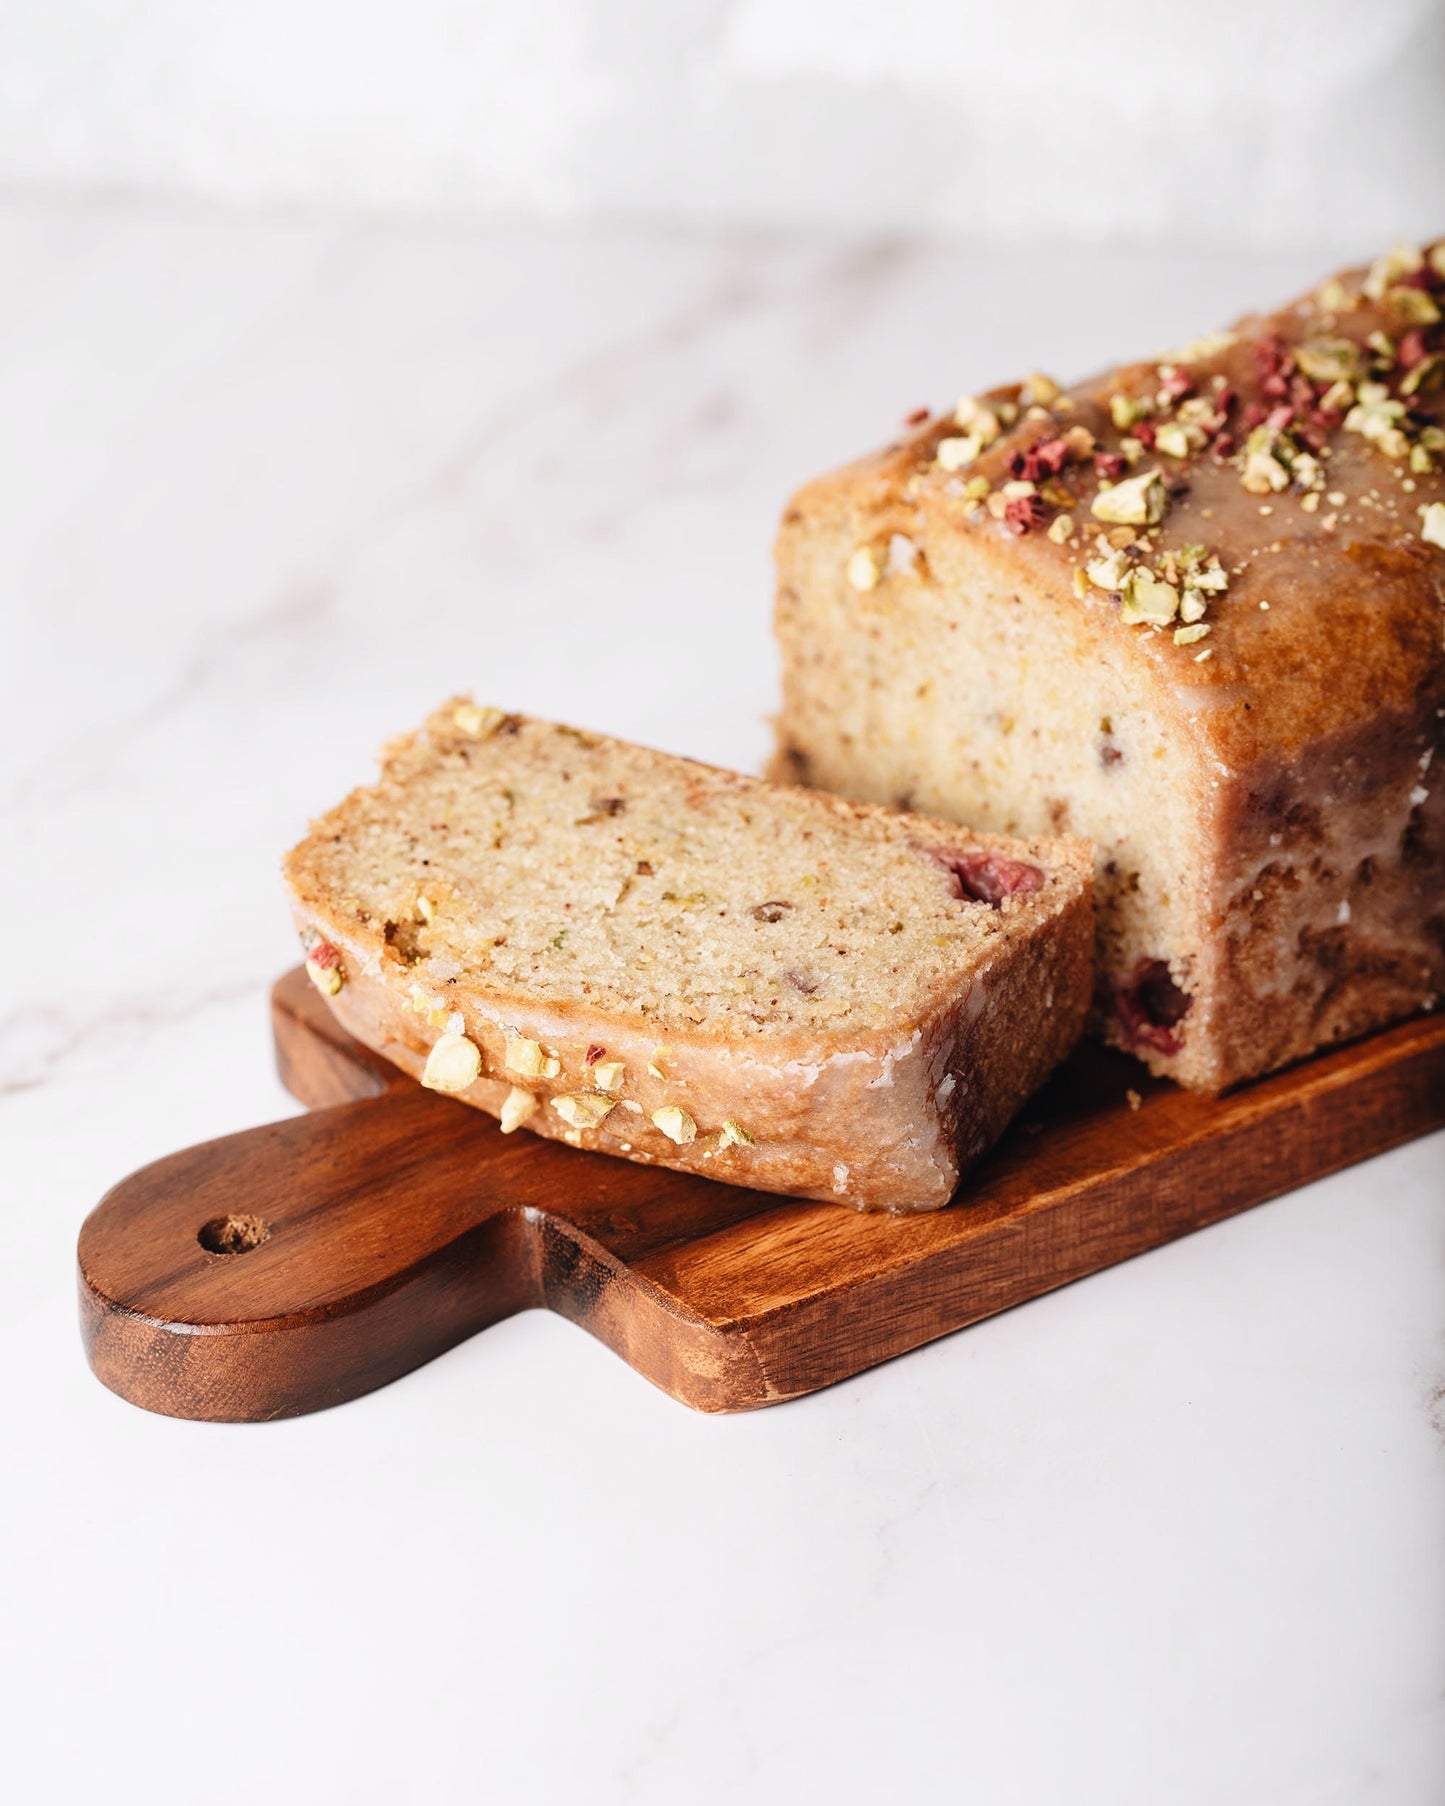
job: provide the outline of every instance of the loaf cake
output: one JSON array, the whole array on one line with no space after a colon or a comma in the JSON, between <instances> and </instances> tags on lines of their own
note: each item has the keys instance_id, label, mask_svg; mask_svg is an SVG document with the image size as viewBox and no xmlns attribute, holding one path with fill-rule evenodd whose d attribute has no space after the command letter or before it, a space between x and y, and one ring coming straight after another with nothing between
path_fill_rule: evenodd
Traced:
<instances>
[{"instance_id":1,"label":"loaf cake","mask_svg":"<svg viewBox=\"0 0 1445 1806\"><path fill-rule=\"evenodd\" d=\"M459 699L384 750L379 783L354 792L287 855L285 872L311 975L348 1031L432 1087L499 1116L502 1125L759 1189L836 1201L859 1209L926 1210L947 1204L961 1172L995 1137L1081 1033L1092 986L1091 851L1071 838L1003 840L920 818L779 786Z\"/></svg>"},{"instance_id":2,"label":"loaf cake","mask_svg":"<svg viewBox=\"0 0 1445 1806\"><path fill-rule=\"evenodd\" d=\"M1012 834L1080 833L1097 844L1097 1031L1188 1086L1211 1093L1435 1003L1445 985L1445 792L1433 767L1445 712L1445 245L1401 246L1281 310L1065 391L1043 375L963 401L947 416L912 415L896 444L804 487L787 509L777 543L777 629L785 662L776 777Z\"/></svg>"}]
</instances>

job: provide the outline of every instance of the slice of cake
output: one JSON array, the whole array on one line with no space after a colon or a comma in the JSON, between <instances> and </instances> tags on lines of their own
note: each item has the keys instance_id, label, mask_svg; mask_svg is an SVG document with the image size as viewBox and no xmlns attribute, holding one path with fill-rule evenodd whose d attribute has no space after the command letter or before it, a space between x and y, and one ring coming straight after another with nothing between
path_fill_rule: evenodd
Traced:
<instances>
[{"instance_id":1,"label":"slice of cake","mask_svg":"<svg viewBox=\"0 0 1445 1806\"><path fill-rule=\"evenodd\" d=\"M963 402L875 456L808 485L788 507L779 537L777 625L785 664L779 776L1008 833L1079 832L1097 844L1099 1025L1110 1040L1192 1087L1214 1091L1435 1003L1445 983L1445 789L1436 760L1445 710L1445 243L1396 250L1279 312L1064 392L1043 376Z\"/></svg>"},{"instance_id":2,"label":"slice of cake","mask_svg":"<svg viewBox=\"0 0 1445 1806\"><path fill-rule=\"evenodd\" d=\"M381 778L320 819L284 864L310 973L346 1029L430 1086L497 1115L504 1131L523 1128L594 1150L696 1171L734 1184L837 1201L859 1209L926 1210L948 1203L961 1171L993 1140L1080 1034L1092 985L1091 853L1069 838L1017 842L748 778L577 730L455 701L384 751Z\"/></svg>"}]
</instances>

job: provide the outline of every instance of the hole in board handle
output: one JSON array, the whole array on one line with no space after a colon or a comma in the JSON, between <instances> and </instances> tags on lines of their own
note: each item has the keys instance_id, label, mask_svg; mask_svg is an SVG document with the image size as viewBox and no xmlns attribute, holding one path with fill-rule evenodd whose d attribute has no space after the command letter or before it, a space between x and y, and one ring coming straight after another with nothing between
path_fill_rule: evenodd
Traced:
<instances>
[{"instance_id":1,"label":"hole in board handle","mask_svg":"<svg viewBox=\"0 0 1445 1806\"><path fill-rule=\"evenodd\" d=\"M202 1225L197 1236L200 1246L209 1253L219 1255L237 1255L251 1251L266 1241L271 1233L271 1225L259 1216L244 1214L234 1214L213 1219Z\"/></svg>"}]
</instances>

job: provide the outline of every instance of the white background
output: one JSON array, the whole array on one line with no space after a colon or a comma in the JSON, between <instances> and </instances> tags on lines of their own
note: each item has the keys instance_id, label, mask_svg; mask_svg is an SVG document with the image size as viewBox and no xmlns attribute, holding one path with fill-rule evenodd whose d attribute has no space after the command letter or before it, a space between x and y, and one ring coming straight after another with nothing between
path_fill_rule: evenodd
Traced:
<instances>
[{"instance_id":1,"label":"white background","mask_svg":"<svg viewBox=\"0 0 1445 1806\"><path fill-rule=\"evenodd\" d=\"M366 774L375 743L456 688L748 767L763 758L775 696L767 543L791 485L888 434L904 410L1036 365L1069 376L1284 295L1399 230L1440 221L1438 18L1417 7L1084 9L811 7L408 9L144 5L0 11L0 610L1 1197L6 1305L0 1313L0 1793L23 1801L686 1802L953 1800L1012 1806L1436 1806L1445 1794L1445 1184L1439 1135L802 1402L738 1420L691 1417L570 1326L535 1314L499 1327L380 1394L319 1417L248 1429L147 1418L97 1387L81 1361L72 1304L74 1231L106 1186L142 1161L292 1109L270 1070L264 994L294 952L274 868L308 816Z\"/></svg>"}]
</instances>

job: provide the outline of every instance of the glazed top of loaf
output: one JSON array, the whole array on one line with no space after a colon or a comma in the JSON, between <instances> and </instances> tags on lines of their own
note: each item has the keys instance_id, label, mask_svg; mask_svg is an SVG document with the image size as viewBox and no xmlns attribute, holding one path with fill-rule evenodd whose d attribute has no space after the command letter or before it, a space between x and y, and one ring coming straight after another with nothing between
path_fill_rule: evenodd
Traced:
<instances>
[{"instance_id":1,"label":"glazed top of loaf","mask_svg":"<svg viewBox=\"0 0 1445 1806\"><path fill-rule=\"evenodd\" d=\"M1205 757L1231 771L1384 718L1438 730L1445 692L1445 242L1424 248L1403 245L1271 315L1254 316L1167 355L1118 369L1064 392L1045 376L962 401L953 415L913 419L910 436L822 484L845 483L861 530L847 573L857 589L875 589L900 569L948 566L951 554L987 558L1005 588L1022 582L1097 621L1100 647L1110 661L1144 661L1186 714ZM794 506L807 516L811 489Z\"/></svg>"}]
</instances>

